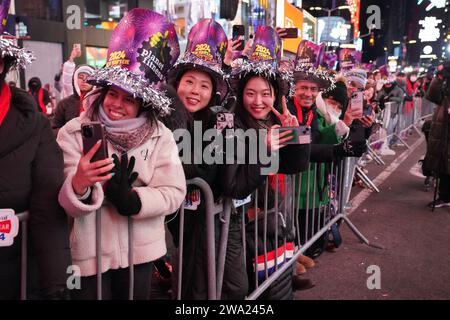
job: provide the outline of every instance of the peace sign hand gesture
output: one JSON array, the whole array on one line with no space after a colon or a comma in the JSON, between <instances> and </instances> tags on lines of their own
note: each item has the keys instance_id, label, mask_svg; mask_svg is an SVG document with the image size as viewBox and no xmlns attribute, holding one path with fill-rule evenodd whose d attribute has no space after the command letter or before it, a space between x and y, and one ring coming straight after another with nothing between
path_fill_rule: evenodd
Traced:
<instances>
[{"instance_id":1,"label":"peace sign hand gesture","mask_svg":"<svg viewBox=\"0 0 450 320\"><path fill-rule=\"evenodd\" d=\"M294 126L299 126L299 123L297 117L291 114L288 109L286 101L286 99L283 95L281 102L282 102L282 114L280 114L272 105L271 108L272 112L277 116L281 123L282 128L283 127Z\"/></svg>"}]
</instances>

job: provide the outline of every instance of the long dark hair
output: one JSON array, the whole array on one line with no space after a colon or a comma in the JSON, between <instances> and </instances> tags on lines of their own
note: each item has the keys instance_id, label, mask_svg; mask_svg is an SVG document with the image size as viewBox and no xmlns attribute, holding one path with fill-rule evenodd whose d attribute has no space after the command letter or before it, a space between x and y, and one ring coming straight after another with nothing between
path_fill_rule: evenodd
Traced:
<instances>
[{"instance_id":1,"label":"long dark hair","mask_svg":"<svg viewBox=\"0 0 450 320\"><path fill-rule=\"evenodd\" d=\"M100 107L104 100L111 86L106 86L98 89L92 92L84 98L86 99L92 95L99 94L92 103L86 112L89 119L94 120L98 120L98 116ZM152 126L154 126L157 122L157 118L156 114L154 110L151 106L145 107L142 99L138 98L140 105L138 116L143 113L145 113L145 116L149 119Z\"/></svg>"},{"instance_id":2,"label":"long dark hair","mask_svg":"<svg viewBox=\"0 0 450 320\"><path fill-rule=\"evenodd\" d=\"M280 91L277 82L271 78L270 80L255 74L249 74L241 79L238 83L236 90L237 98L236 102L232 110L236 115L243 123L246 128L260 129L261 126L258 120L254 119L244 106L243 95L244 89L246 85L251 79L255 77L259 77L266 81L269 86L271 93L274 93L275 97L274 106L278 106L281 99ZM269 114L269 119L274 123L278 123L278 121L271 111ZM274 90L274 92L271 91Z\"/></svg>"}]
</instances>

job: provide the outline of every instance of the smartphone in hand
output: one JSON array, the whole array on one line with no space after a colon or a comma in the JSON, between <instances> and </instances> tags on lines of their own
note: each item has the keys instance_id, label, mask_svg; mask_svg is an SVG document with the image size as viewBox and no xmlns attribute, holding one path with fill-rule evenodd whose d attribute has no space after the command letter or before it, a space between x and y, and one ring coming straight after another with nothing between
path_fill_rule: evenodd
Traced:
<instances>
[{"instance_id":1,"label":"smartphone in hand","mask_svg":"<svg viewBox=\"0 0 450 320\"><path fill-rule=\"evenodd\" d=\"M245 34L245 29L244 25L233 25L232 32L232 39L235 40L239 38L240 37L244 38ZM235 50L240 51L244 50L245 46L245 42L242 38L240 41L239 47Z\"/></svg>"},{"instance_id":2,"label":"smartphone in hand","mask_svg":"<svg viewBox=\"0 0 450 320\"><path fill-rule=\"evenodd\" d=\"M358 119L363 117L363 107L364 95L363 91L355 91L357 92L353 92L351 97L350 104L350 109L351 107L353 117Z\"/></svg>"},{"instance_id":3,"label":"smartphone in hand","mask_svg":"<svg viewBox=\"0 0 450 320\"><path fill-rule=\"evenodd\" d=\"M283 38L298 38L298 33L299 29L297 28L285 28L285 32L286 34L281 37Z\"/></svg>"},{"instance_id":4,"label":"smartphone in hand","mask_svg":"<svg viewBox=\"0 0 450 320\"><path fill-rule=\"evenodd\" d=\"M104 126L99 122L91 122L89 123L85 123L81 125L81 129L83 145L83 153L85 154L91 150L94 145L100 140L102 141L99 149L94 155L91 160L91 162L94 162L108 158L107 144L105 137Z\"/></svg>"},{"instance_id":5,"label":"smartphone in hand","mask_svg":"<svg viewBox=\"0 0 450 320\"><path fill-rule=\"evenodd\" d=\"M372 115L373 107L372 105L368 105L365 107L363 107L363 116L370 116Z\"/></svg>"},{"instance_id":6,"label":"smartphone in hand","mask_svg":"<svg viewBox=\"0 0 450 320\"><path fill-rule=\"evenodd\" d=\"M279 134L280 134L287 131L293 131L288 136L292 138L288 141L283 143L287 145L292 144L310 144L311 142L311 130L310 126L293 126L291 127L281 127L277 129Z\"/></svg>"}]
</instances>

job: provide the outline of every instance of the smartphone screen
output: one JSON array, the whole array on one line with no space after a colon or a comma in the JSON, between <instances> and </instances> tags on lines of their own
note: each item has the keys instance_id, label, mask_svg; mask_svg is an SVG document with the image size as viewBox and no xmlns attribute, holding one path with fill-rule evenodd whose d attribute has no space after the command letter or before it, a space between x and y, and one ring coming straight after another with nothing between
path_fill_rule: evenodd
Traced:
<instances>
[{"instance_id":1,"label":"smartphone screen","mask_svg":"<svg viewBox=\"0 0 450 320\"><path fill-rule=\"evenodd\" d=\"M365 106L367 107L363 107L363 116L370 116L372 115L373 107L370 105Z\"/></svg>"},{"instance_id":2,"label":"smartphone screen","mask_svg":"<svg viewBox=\"0 0 450 320\"><path fill-rule=\"evenodd\" d=\"M356 118L361 118L363 115L363 107L364 95L363 91L359 91L352 93L350 104L353 116Z\"/></svg>"},{"instance_id":3,"label":"smartphone screen","mask_svg":"<svg viewBox=\"0 0 450 320\"><path fill-rule=\"evenodd\" d=\"M280 134L287 131L291 131L291 132L288 136L292 138L286 142L283 143L286 144L310 144L311 142L311 130L309 126L300 126L298 127L282 127L278 128L278 133Z\"/></svg>"},{"instance_id":4,"label":"smartphone screen","mask_svg":"<svg viewBox=\"0 0 450 320\"><path fill-rule=\"evenodd\" d=\"M91 162L94 162L108 158L107 146L105 137L104 132L104 126L99 122L92 122L90 123L86 123L82 124L81 129L83 144L83 153L86 154L100 139L102 142L101 146L99 149L94 155L91 160Z\"/></svg>"},{"instance_id":5,"label":"smartphone screen","mask_svg":"<svg viewBox=\"0 0 450 320\"><path fill-rule=\"evenodd\" d=\"M243 38L245 35L245 29L244 25L233 25L232 32L232 39L235 40L240 37ZM244 49L245 45L245 41L242 39L238 48L237 49L238 51L242 51Z\"/></svg>"}]
</instances>

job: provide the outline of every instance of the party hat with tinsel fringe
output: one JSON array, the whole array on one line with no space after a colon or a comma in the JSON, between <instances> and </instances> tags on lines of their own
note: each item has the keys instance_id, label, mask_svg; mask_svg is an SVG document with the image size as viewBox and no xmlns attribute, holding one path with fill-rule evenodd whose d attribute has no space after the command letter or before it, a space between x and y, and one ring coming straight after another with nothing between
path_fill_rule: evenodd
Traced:
<instances>
[{"instance_id":1,"label":"party hat with tinsel fringe","mask_svg":"<svg viewBox=\"0 0 450 320\"><path fill-rule=\"evenodd\" d=\"M134 97L142 99L145 107L151 107L162 117L169 115L171 111L171 100L159 89L160 85L166 82L168 71L178 58L180 50L178 40L174 26L166 17L148 9L136 8L128 12L121 20L113 32L110 40L107 57L106 67L94 71L88 78L89 83L99 86L107 86L114 85L134 95Z\"/></svg>"}]
</instances>

